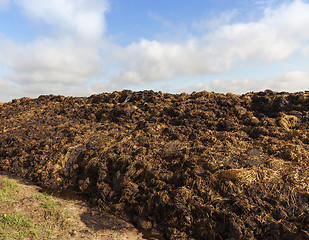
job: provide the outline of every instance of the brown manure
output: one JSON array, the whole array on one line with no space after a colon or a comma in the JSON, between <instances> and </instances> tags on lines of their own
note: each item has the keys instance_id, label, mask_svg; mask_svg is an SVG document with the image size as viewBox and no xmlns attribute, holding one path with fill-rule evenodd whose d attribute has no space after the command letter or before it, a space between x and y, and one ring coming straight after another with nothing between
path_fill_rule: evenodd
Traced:
<instances>
[{"instance_id":1,"label":"brown manure","mask_svg":"<svg viewBox=\"0 0 309 240\"><path fill-rule=\"evenodd\" d=\"M241 95L200 92L176 94L149 91L135 92L126 90L121 92L105 93L85 97L41 96L37 99L23 98L0 104L0 170L15 174L50 189L72 190L85 194L91 202L107 211L130 221L137 227L157 236L162 236L167 239L309 239L309 121L309 92L285 93L266 91Z\"/></svg>"}]
</instances>

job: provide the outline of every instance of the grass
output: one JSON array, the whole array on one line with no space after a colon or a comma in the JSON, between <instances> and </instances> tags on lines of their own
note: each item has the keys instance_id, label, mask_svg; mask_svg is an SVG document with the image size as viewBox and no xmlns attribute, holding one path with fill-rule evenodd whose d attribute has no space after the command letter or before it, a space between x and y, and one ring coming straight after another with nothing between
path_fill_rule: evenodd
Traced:
<instances>
[{"instance_id":1,"label":"grass","mask_svg":"<svg viewBox=\"0 0 309 240\"><path fill-rule=\"evenodd\" d=\"M19 192L20 190L16 181L6 178L4 178L0 180L0 203L8 204L10 205L16 200L14 200L16 196Z\"/></svg>"},{"instance_id":2,"label":"grass","mask_svg":"<svg viewBox=\"0 0 309 240\"><path fill-rule=\"evenodd\" d=\"M37 225L36 225L31 217L26 214L24 214L17 212L12 212L14 213L0 215L0 238L3 239L22 239L27 236L28 237L34 237L38 235L39 234L39 230L37 229Z\"/></svg>"},{"instance_id":3,"label":"grass","mask_svg":"<svg viewBox=\"0 0 309 240\"><path fill-rule=\"evenodd\" d=\"M5 177L0 180L0 210L2 208L2 213L0 212L0 239L10 240L13 239L50 239L60 230L62 230L69 226L69 216L68 212L64 210L61 203L57 202L52 195L49 195L45 193L33 194L27 196L23 191L23 190L16 181ZM24 206L24 201L31 203L31 207ZM3 209L7 209L4 213Z\"/></svg>"},{"instance_id":4,"label":"grass","mask_svg":"<svg viewBox=\"0 0 309 240\"><path fill-rule=\"evenodd\" d=\"M49 224L46 225L46 229L50 231L56 227L57 226L61 226L62 229L67 227L69 224L69 213L62 208L62 204L56 201L55 200L52 195L50 195L46 193L42 193L40 194L31 195L32 198L36 199L36 201L40 203L42 208L44 209L44 218Z\"/></svg>"},{"instance_id":5,"label":"grass","mask_svg":"<svg viewBox=\"0 0 309 240\"><path fill-rule=\"evenodd\" d=\"M43 207L47 210L53 209L54 210L61 205L53 199L52 195L49 195L45 193L41 193L43 194L36 194L31 196L33 197L42 204Z\"/></svg>"},{"instance_id":6,"label":"grass","mask_svg":"<svg viewBox=\"0 0 309 240\"><path fill-rule=\"evenodd\" d=\"M11 227L19 228L24 227L33 227L34 225L32 221L30 219L28 215L23 214L16 212L15 212L11 214L4 214L0 216L0 221L2 224L4 228Z\"/></svg>"}]
</instances>

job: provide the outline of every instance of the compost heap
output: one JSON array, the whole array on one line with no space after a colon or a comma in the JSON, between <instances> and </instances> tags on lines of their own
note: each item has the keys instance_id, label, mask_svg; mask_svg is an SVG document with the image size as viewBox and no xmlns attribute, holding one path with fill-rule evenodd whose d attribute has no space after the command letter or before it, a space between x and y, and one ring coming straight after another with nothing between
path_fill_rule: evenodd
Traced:
<instances>
[{"instance_id":1,"label":"compost heap","mask_svg":"<svg viewBox=\"0 0 309 240\"><path fill-rule=\"evenodd\" d=\"M105 210L127 219L142 229L160 234L167 239L309 239L309 173L308 162L309 134L308 130L309 108L309 92L290 93L266 91L241 95L211 93L206 91L189 94L172 94L150 91L134 92L126 90L121 92L105 93L88 97L41 96L37 99L23 98L0 105L0 170L15 174L49 188L69 189L86 193L92 203L98 204Z\"/></svg>"}]
</instances>

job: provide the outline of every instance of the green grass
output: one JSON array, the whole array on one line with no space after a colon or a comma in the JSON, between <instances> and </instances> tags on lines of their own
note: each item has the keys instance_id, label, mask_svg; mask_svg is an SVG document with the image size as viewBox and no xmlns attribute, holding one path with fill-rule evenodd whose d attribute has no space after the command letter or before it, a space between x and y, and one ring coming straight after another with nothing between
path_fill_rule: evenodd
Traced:
<instances>
[{"instance_id":1,"label":"green grass","mask_svg":"<svg viewBox=\"0 0 309 240\"><path fill-rule=\"evenodd\" d=\"M14 228L29 227L33 227L34 225L33 221L30 219L28 215L23 214L16 212L15 212L11 214L4 214L0 216L0 222L2 223L2 227L6 228L10 227Z\"/></svg>"},{"instance_id":2,"label":"green grass","mask_svg":"<svg viewBox=\"0 0 309 240\"><path fill-rule=\"evenodd\" d=\"M18 188L18 184L15 180L7 179L9 178L5 178L3 179L2 180L3 184L4 183L3 187L9 189L14 189L12 190L16 189L15 190Z\"/></svg>"},{"instance_id":3,"label":"green grass","mask_svg":"<svg viewBox=\"0 0 309 240\"><path fill-rule=\"evenodd\" d=\"M55 209L61 205L53 199L52 195L49 195L45 193L41 193L43 194L38 194L31 196L33 197L42 204L43 207L47 210Z\"/></svg>"},{"instance_id":4,"label":"green grass","mask_svg":"<svg viewBox=\"0 0 309 240\"><path fill-rule=\"evenodd\" d=\"M70 219L68 212L63 209L62 204L56 201L53 196L45 193L39 193L27 197L29 202L36 202L40 204L38 205L33 204L34 212L29 211L25 214L15 210L12 212L0 214L0 239L6 240L17 239L52 239L55 233L55 229L65 229L68 225ZM23 190L17 181L9 179L7 177L0 179L0 204L4 207L12 208L16 205L20 205L20 201L26 198L22 195Z\"/></svg>"},{"instance_id":5,"label":"green grass","mask_svg":"<svg viewBox=\"0 0 309 240\"><path fill-rule=\"evenodd\" d=\"M37 190L33 188L28 188L19 182L7 177L1 176L0 181L0 240L6 240L33 239L37 240L42 239L55 239L55 236L69 236L73 226L75 228L77 219L75 219L74 215L70 215L70 210L68 210L64 207L65 203L62 203L61 199L58 199L53 196L46 193L41 193ZM90 235L90 238L94 238L97 235L95 227L85 229L86 234Z\"/></svg>"},{"instance_id":6,"label":"green grass","mask_svg":"<svg viewBox=\"0 0 309 240\"><path fill-rule=\"evenodd\" d=\"M33 221L28 215L17 212L13 212L15 213L8 214L4 214L0 215L0 238L3 239L22 239L26 236L35 236L39 233L34 222Z\"/></svg>"},{"instance_id":7,"label":"green grass","mask_svg":"<svg viewBox=\"0 0 309 240\"><path fill-rule=\"evenodd\" d=\"M62 208L60 203L54 200L53 196L46 193L41 193L43 194L37 194L30 196L36 199L41 205L45 211L45 219L52 223L48 226L50 227L55 227L53 226L58 225L64 228L68 223L68 212L66 211Z\"/></svg>"},{"instance_id":8,"label":"green grass","mask_svg":"<svg viewBox=\"0 0 309 240\"><path fill-rule=\"evenodd\" d=\"M18 186L18 184L15 180L7 179L9 178L4 178L0 180L0 203L8 204L11 205L14 201L14 199L20 190Z\"/></svg>"}]
</instances>

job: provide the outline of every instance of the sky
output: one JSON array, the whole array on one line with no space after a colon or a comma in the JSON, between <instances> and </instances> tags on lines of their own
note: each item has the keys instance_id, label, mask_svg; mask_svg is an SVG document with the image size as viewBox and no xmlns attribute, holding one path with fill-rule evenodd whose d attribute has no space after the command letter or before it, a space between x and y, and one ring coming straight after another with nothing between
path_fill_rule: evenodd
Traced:
<instances>
[{"instance_id":1,"label":"sky","mask_svg":"<svg viewBox=\"0 0 309 240\"><path fill-rule=\"evenodd\" d=\"M5 102L16 98L27 97L35 98L41 95L50 94L70 96L87 96L104 92L120 91L124 89L130 89L135 91L148 90L176 93L207 90L216 92L241 94L253 91L262 91L266 89L292 92L309 90L309 0L249 0L245 1L215 0L75 0L0 0L0 102Z\"/></svg>"}]
</instances>

